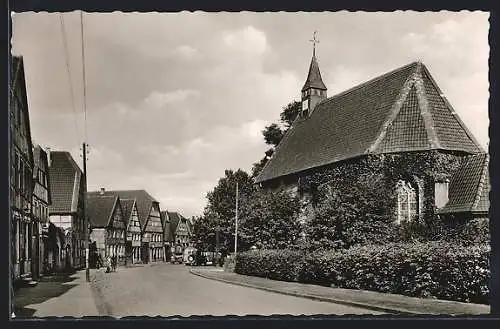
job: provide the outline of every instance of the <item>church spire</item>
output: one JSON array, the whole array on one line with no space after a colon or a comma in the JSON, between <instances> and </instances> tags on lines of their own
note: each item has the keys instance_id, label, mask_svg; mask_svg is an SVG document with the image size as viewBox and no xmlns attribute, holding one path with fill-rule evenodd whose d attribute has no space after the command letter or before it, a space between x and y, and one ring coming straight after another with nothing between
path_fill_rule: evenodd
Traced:
<instances>
[{"instance_id":1,"label":"church spire","mask_svg":"<svg viewBox=\"0 0 500 329\"><path fill-rule=\"evenodd\" d=\"M305 83L302 89L302 113L304 116L311 113L316 105L316 104L327 97L327 89L322 79L318 63L316 57L316 45L319 41L316 36L317 32L316 30L313 35L313 39L308 40L313 43L313 55L311 61L307 78Z\"/></svg>"},{"instance_id":2,"label":"church spire","mask_svg":"<svg viewBox=\"0 0 500 329\"><path fill-rule=\"evenodd\" d=\"M314 39L308 40L313 43L313 54L310 65L307 79L302 89L302 91L312 88L323 90L327 89L324 83L323 83L318 63L316 57L316 44L319 43L319 39L317 39L317 31L314 31L313 38Z\"/></svg>"}]
</instances>

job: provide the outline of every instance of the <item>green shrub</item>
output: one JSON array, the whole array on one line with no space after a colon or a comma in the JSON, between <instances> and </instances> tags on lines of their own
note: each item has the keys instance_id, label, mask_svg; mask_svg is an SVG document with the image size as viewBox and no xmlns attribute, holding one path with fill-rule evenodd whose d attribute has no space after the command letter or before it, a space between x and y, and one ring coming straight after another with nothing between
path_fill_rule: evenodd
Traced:
<instances>
[{"instance_id":1,"label":"green shrub","mask_svg":"<svg viewBox=\"0 0 500 329\"><path fill-rule=\"evenodd\" d=\"M327 285L343 288L369 290L418 297L432 297L441 299L488 304L489 264L489 247L485 245L463 247L454 243L436 242L392 243L382 245L369 245L334 251L319 251L305 255L298 252L267 251L239 254L236 269L236 273L265 277L272 279Z\"/></svg>"},{"instance_id":2,"label":"green shrub","mask_svg":"<svg viewBox=\"0 0 500 329\"><path fill-rule=\"evenodd\" d=\"M304 253L296 250L258 250L252 251L238 253L235 268L235 272L239 274L255 276L284 281L298 281L300 273L303 267L304 257Z\"/></svg>"}]
</instances>

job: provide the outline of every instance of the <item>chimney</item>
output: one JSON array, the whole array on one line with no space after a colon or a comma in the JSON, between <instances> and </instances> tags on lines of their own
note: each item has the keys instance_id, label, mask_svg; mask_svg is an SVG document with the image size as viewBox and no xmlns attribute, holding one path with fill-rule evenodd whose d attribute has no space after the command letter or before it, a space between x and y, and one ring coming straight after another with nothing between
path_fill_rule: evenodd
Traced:
<instances>
[{"instance_id":1,"label":"chimney","mask_svg":"<svg viewBox=\"0 0 500 329\"><path fill-rule=\"evenodd\" d=\"M105 193L105 188L103 187L101 187L100 191L100 195L104 195Z\"/></svg>"},{"instance_id":2,"label":"chimney","mask_svg":"<svg viewBox=\"0 0 500 329\"><path fill-rule=\"evenodd\" d=\"M49 168L51 165L51 149L50 147L46 147L47 160Z\"/></svg>"}]
</instances>

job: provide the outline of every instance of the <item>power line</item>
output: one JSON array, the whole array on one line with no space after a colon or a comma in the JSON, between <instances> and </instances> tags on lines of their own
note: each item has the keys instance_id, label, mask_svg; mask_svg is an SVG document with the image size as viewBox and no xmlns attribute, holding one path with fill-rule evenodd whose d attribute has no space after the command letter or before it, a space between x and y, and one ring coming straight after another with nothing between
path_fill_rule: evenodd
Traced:
<instances>
[{"instance_id":1,"label":"power line","mask_svg":"<svg viewBox=\"0 0 500 329\"><path fill-rule=\"evenodd\" d=\"M88 139L87 128L87 107L86 86L86 73L85 62L84 41L84 36L83 13L84 12L80 11L81 34L81 43L82 59L83 81L83 103L85 131L85 141L89 140Z\"/></svg>"},{"instance_id":2,"label":"power line","mask_svg":"<svg viewBox=\"0 0 500 329\"><path fill-rule=\"evenodd\" d=\"M67 43L67 38L65 30L64 21L62 13L60 15L60 23L64 50L67 73L70 91L71 101L71 105L74 116L73 121L74 121L75 129L75 133L77 138L77 142L79 139L79 130L77 122L77 116L75 107L74 94L74 90L72 82L72 79L69 61L69 53Z\"/></svg>"}]
</instances>

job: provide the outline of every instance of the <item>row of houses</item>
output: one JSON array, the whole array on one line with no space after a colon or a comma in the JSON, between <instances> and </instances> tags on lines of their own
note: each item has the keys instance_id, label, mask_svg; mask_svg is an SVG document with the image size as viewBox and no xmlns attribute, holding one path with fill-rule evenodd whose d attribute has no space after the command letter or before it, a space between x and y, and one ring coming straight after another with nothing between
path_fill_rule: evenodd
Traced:
<instances>
[{"instance_id":1,"label":"row of houses","mask_svg":"<svg viewBox=\"0 0 500 329\"><path fill-rule=\"evenodd\" d=\"M90 224L90 239L95 253L102 260L110 256L116 256L121 265L131 264L170 261L174 248L185 248L191 246L192 222L176 212L161 211L159 202L144 190L130 190L108 191L101 187L101 190L87 193L87 214Z\"/></svg>"},{"instance_id":2,"label":"row of houses","mask_svg":"<svg viewBox=\"0 0 500 329\"><path fill-rule=\"evenodd\" d=\"M91 246L96 246L102 256L116 255L131 263L168 260L174 246L190 246L191 222L179 214L161 211L159 203L144 190L128 191L101 191L87 193L84 173L69 152L45 149L32 141L24 72L23 57L12 56L11 75L9 101L10 125L10 194L11 214L10 230L11 269L13 283L24 281L30 282L46 274L67 269L80 269L86 267L86 245L87 233Z\"/></svg>"}]
</instances>

